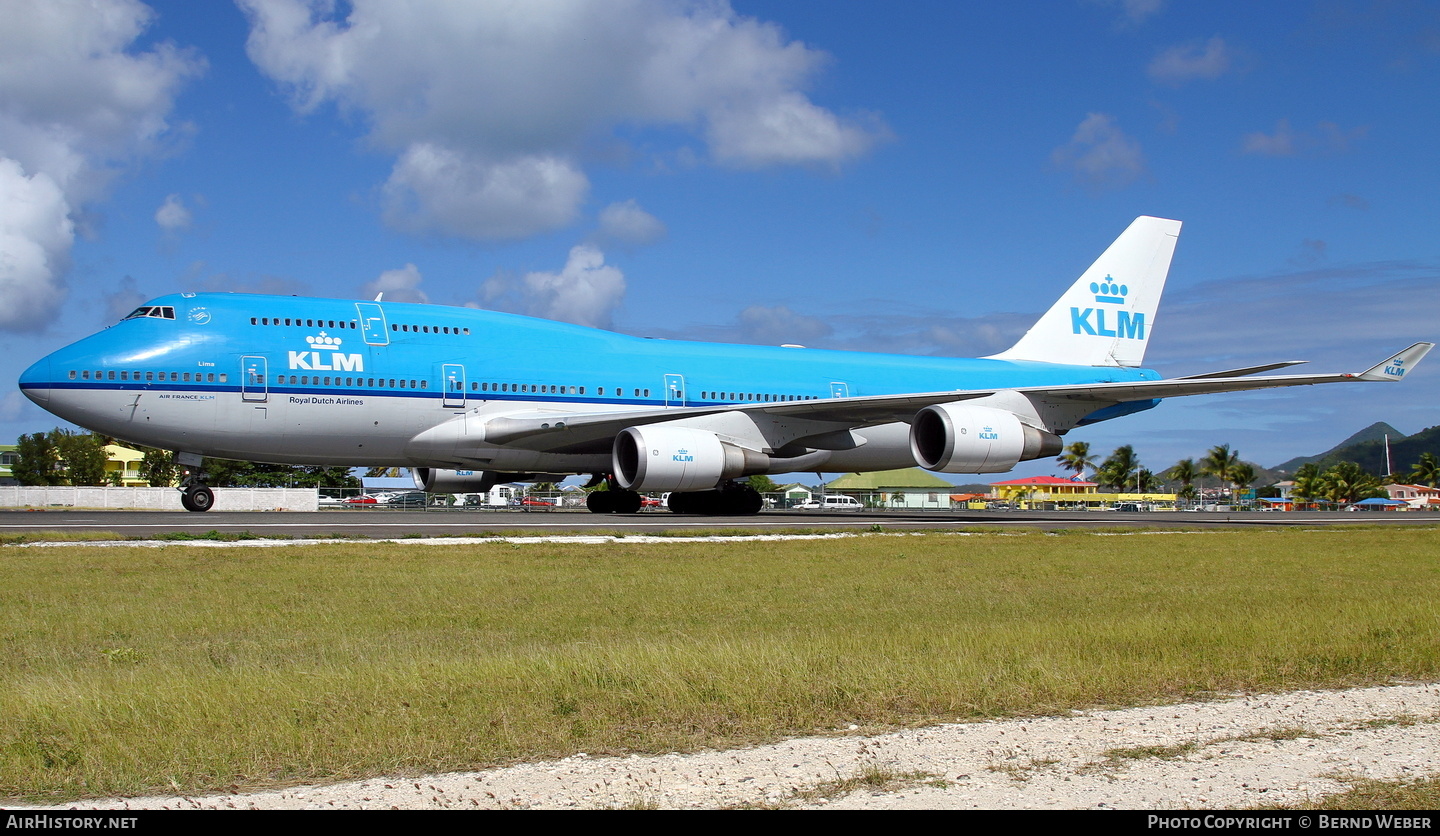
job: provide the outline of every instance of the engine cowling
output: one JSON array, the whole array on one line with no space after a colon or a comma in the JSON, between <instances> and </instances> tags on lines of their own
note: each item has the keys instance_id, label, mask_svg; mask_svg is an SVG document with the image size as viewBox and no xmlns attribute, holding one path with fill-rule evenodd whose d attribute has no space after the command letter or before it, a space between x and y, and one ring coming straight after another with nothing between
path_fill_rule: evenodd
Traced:
<instances>
[{"instance_id":1,"label":"engine cowling","mask_svg":"<svg viewBox=\"0 0 1440 836\"><path fill-rule=\"evenodd\" d=\"M961 403L931 405L920 410L912 421L910 438L911 450L917 463L928 470L952 473L994 473L1010 471L1018 462L1060 454L1064 446L1056 434L1024 424L1011 412Z\"/></svg>"},{"instance_id":2,"label":"engine cowling","mask_svg":"<svg viewBox=\"0 0 1440 836\"><path fill-rule=\"evenodd\" d=\"M685 427L658 425L625 428L616 436L612 451L612 468L617 481L623 489L643 491L695 491L712 489L722 480L765 471L769 464L769 457L765 454L747 450L723 442L712 432Z\"/></svg>"},{"instance_id":3,"label":"engine cowling","mask_svg":"<svg viewBox=\"0 0 1440 836\"><path fill-rule=\"evenodd\" d=\"M498 484L516 482L559 482L571 474L559 473L502 472L478 470L451 470L427 468L412 468L412 478L417 488L432 493L485 493Z\"/></svg>"},{"instance_id":4,"label":"engine cowling","mask_svg":"<svg viewBox=\"0 0 1440 836\"><path fill-rule=\"evenodd\" d=\"M501 474L480 470L450 470L427 468L413 468L412 478L417 488L427 492L446 493L486 493L499 482Z\"/></svg>"}]
</instances>

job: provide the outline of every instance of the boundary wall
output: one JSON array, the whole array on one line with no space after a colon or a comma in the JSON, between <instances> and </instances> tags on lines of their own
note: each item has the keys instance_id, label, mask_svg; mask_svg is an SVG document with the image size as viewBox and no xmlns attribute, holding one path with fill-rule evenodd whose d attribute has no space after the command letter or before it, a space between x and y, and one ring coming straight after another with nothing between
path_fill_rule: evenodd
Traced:
<instances>
[{"instance_id":1,"label":"boundary wall","mask_svg":"<svg viewBox=\"0 0 1440 836\"><path fill-rule=\"evenodd\" d=\"M180 491L173 488L75 487L13 487L0 487L0 508L38 508L57 507L138 510L183 511ZM212 511L289 511L312 512L318 510L318 490L313 488L212 488L215 499Z\"/></svg>"}]
</instances>

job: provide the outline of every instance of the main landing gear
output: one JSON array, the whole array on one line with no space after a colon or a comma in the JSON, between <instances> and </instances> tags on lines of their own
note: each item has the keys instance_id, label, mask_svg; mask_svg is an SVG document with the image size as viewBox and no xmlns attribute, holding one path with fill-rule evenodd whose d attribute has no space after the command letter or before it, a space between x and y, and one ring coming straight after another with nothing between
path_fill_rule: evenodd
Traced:
<instances>
[{"instance_id":1,"label":"main landing gear","mask_svg":"<svg viewBox=\"0 0 1440 836\"><path fill-rule=\"evenodd\" d=\"M642 506L642 498L638 492L622 489L613 477L607 476L591 480L597 483L603 478L607 486L607 490L590 492L586 499L587 508L590 512L599 514L618 513L630 514L638 512Z\"/></svg>"},{"instance_id":2,"label":"main landing gear","mask_svg":"<svg viewBox=\"0 0 1440 836\"><path fill-rule=\"evenodd\" d=\"M200 469L203 459L195 454L176 452L176 462L187 469L179 487L182 506L189 512L204 512L210 510L214 503L214 493L204 482L204 474Z\"/></svg>"},{"instance_id":3,"label":"main landing gear","mask_svg":"<svg viewBox=\"0 0 1440 836\"><path fill-rule=\"evenodd\" d=\"M702 492L671 493L669 500L670 509L673 513L724 516L739 516L759 514L765 503L760 493L747 484L727 480L716 489Z\"/></svg>"},{"instance_id":4,"label":"main landing gear","mask_svg":"<svg viewBox=\"0 0 1440 836\"><path fill-rule=\"evenodd\" d=\"M714 490L694 492L672 492L669 496L669 508L673 513L719 516L738 516L759 514L764 505L762 495L747 484L727 480ZM603 479L607 484L607 490L590 492L585 503L589 511L597 514L638 512L642 506L642 498L638 492L622 489L611 476L597 475L592 483L599 484Z\"/></svg>"}]
</instances>

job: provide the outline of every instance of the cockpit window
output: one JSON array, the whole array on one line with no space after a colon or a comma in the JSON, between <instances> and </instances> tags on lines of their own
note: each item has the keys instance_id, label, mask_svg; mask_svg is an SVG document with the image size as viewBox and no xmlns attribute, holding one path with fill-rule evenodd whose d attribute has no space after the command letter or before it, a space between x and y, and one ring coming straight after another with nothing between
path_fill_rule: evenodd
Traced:
<instances>
[{"instance_id":1,"label":"cockpit window","mask_svg":"<svg viewBox=\"0 0 1440 836\"><path fill-rule=\"evenodd\" d=\"M125 317L121 321L137 318L157 318L175 320L174 306L141 306L133 311Z\"/></svg>"}]
</instances>

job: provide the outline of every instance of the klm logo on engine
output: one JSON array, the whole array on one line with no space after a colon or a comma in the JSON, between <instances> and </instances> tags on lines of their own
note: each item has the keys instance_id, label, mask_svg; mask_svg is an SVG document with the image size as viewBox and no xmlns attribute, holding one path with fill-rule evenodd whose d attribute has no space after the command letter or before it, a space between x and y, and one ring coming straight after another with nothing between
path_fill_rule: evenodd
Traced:
<instances>
[{"instance_id":1,"label":"klm logo on engine","mask_svg":"<svg viewBox=\"0 0 1440 836\"><path fill-rule=\"evenodd\" d=\"M978 435L979 438L983 440L999 440L999 434L990 427L984 427Z\"/></svg>"},{"instance_id":2,"label":"klm logo on engine","mask_svg":"<svg viewBox=\"0 0 1440 836\"><path fill-rule=\"evenodd\" d=\"M1075 334L1145 340L1145 314L1126 310L1108 310L1104 308L1085 308L1071 307L1072 331ZM1124 306L1129 287L1115 282L1108 274L1104 282L1092 282L1089 286L1097 304ZM1114 313L1113 328L1107 320L1107 313Z\"/></svg>"},{"instance_id":3,"label":"klm logo on engine","mask_svg":"<svg viewBox=\"0 0 1440 836\"><path fill-rule=\"evenodd\" d=\"M343 342L342 338L329 336L323 330L319 335L306 337L306 341L313 349L309 351L288 351L289 369L321 371L349 371L364 372L363 354L343 354L339 350Z\"/></svg>"},{"instance_id":4,"label":"klm logo on engine","mask_svg":"<svg viewBox=\"0 0 1440 836\"><path fill-rule=\"evenodd\" d=\"M684 449L681 449L672 454L672 462L688 463L693 462L694 458L693 454L689 454L688 450Z\"/></svg>"}]
</instances>

